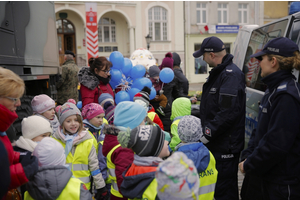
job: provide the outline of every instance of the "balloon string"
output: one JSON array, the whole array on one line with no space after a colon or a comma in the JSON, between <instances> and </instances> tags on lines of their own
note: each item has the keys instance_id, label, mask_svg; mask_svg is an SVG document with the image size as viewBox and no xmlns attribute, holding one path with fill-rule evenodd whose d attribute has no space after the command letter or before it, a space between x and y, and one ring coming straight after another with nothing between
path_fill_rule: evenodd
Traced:
<instances>
[{"instance_id":1,"label":"balloon string","mask_svg":"<svg viewBox=\"0 0 300 200\"><path fill-rule=\"evenodd\" d=\"M163 89L164 83L163 81L161 91Z\"/></svg>"}]
</instances>

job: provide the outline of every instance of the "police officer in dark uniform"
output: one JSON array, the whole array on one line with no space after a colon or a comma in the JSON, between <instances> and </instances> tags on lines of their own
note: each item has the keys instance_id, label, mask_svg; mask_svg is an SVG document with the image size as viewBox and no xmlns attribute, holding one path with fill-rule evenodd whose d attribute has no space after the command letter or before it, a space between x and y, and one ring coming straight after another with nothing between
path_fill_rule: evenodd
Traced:
<instances>
[{"instance_id":1,"label":"police officer in dark uniform","mask_svg":"<svg viewBox=\"0 0 300 200\"><path fill-rule=\"evenodd\" d=\"M214 156L216 160L216 167L218 171L218 177L215 190L215 199L220 200L239 200L238 189L238 179L237 175L238 171L239 156L244 146L245 122L245 77L243 73L232 61L233 57L231 54L227 54L223 42L218 38L213 36L203 40L200 50L197 51L192 55L196 58L203 55L203 59L212 69L206 82L203 86L203 90L200 107L200 117L204 132L203 136L200 140L204 143Z\"/></svg>"},{"instance_id":2,"label":"police officer in dark uniform","mask_svg":"<svg viewBox=\"0 0 300 200\"><path fill-rule=\"evenodd\" d=\"M268 87L261 101L259 110L258 123L256 130L255 136L250 138L250 142L257 148L252 148L252 152L244 161L239 164L241 171L247 175L261 177L262 181L262 187L263 199L277 200L282 199L300 199L300 119L300 86L296 79L292 73L293 68L300 70L300 57L298 45L288 38L280 37L269 41L264 47L262 51L250 56L260 60L261 74L262 80Z\"/></svg>"}]
</instances>

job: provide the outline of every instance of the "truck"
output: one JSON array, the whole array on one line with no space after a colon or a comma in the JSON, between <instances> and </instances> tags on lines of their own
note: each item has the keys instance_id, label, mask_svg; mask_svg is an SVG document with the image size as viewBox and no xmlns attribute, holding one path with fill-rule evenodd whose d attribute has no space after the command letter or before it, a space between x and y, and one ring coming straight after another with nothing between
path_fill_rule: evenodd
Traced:
<instances>
[{"instance_id":1,"label":"truck","mask_svg":"<svg viewBox=\"0 0 300 200\"><path fill-rule=\"evenodd\" d=\"M24 80L26 88L25 94L21 99L21 105L16 111L19 117L9 129L7 132L11 141L16 140L21 134L21 122L23 118L32 115L31 101L34 95L46 94L55 100L57 92L55 85L59 77L59 60L55 13L54 2L46 2L24 1L20 2L10 1L0 1L0 66L8 69L16 73Z\"/></svg>"},{"instance_id":2,"label":"truck","mask_svg":"<svg viewBox=\"0 0 300 200\"><path fill-rule=\"evenodd\" d=\"M286 37L290 39L300 46L300 12L298 12L282 18L261 26L255 25L250 25L242 27L239 31L234 44L233 53L234 57L233 62L245 73L245 77L247 85L246 90L246 102L245 145L247 145L253 129L255 129L257 125L258 116L260 100L261 100L263 96L266 89L266 85L261 81L261 71L258 60L254 58L250 58L250 55L254 54L262 50L265 44L270 40L279 37ZM299 82L299 70L293 70L293 73Z\"/></svg>"}]
</instances>

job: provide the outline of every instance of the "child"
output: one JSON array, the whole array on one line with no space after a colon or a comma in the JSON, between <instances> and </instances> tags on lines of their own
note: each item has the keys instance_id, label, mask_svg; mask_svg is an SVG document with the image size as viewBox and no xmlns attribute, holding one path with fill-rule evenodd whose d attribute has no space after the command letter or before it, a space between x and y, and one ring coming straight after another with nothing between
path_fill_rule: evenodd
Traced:
<instances>
[{"instance_id":1,"label":"child","mask_svg":"<svg viewBox=\"0 0 300 200\"><path fill-rule=\"evenodd\" d=\"M83 182L76 178L72 177L72 172L65 166L66 159L64 153L64 149L61 144L52 138L45 138L38 144L32 154L37 157L39 162L39 168L38 172L31 181L27 183L28 192L25 193L24 200L41 199L69 199L92 200L92 196L90 192L85 187Z\"/></svg>"},{"instance_id":2,"label":"child","mask_svg":"<svg viewBox=\"0 0 300 200\"><path fill-rule=\"evenodd\" d=\"M169 118L173 121L171 125L171 134L172 136L171 141L169 145L172 151L174 151L177 144L178 145L180 143L180 139L178 136L177 130L178 124L180 120L183 116L190 115L191 115L191 102L188 98L182 97L180 97L173 101L172 108L171 118Z\"/></svg>"},{"instance_id":3,"label":"child","mask_svg":"<svg viewBox=\"0 0 300 200\"><path fill-rule=\"evenodd\" d=\"M163 110L166 106L168 102L168 101L167 97L163 94L162 86L162 82L160 81L159 76L160 70L157 65L154 65L149 68L149 78L151 81L155 90L156 90L156 96L154 100L155 101L159 102L159 107L155 110L164 116L164 110Z\"/></svg>"},{"instance_id":4,"label":"child","mask_svg":"<svg viewBox=\"0 0 300 200\"><path fill-rule=\"evenodd\" d=\"M198 173L193 161L188 158L184 153L180 152L175 152L167 159L159 164L156 171L155 177L157 181L157 196L162 200L166 199L179 200L198 200L198 192L200 183Z\"/></svg>"},{"instance_id":5,"label":"child","mask_svg":"<svg viewBox=\"0 0 300 200\"><path fill-rule=\"evenodd\" d=\"M115 103L112 95L108 93L103 93L99 96L98 101L98 103L103 107L105 106L103 105L107 102L111 102L112 105L116 104Z\"/></svg>"},{"instance_id":6,"label":"child","mask_svg":"<svg viewBox=\"0 0 300 200\"><path fill-rule=\"evenodd\" d=\"M59 142L60 142L65 149L66 163L70 165L73 175L81 180L90 191L91 187L91 178L93 178L94 183L97 190L96 199L98 199L102 197L106 197L108 193L105 187L105 183L101 173L99 169L99 165L96 150L94 146L94 138L84 129L81 114L78 108L72 103L67 102L60 107L58 111L59 121L61 125L59 130L52 136Z\"/></svg>"},{"instance_id":7,"label":"child","mask_svg":"<svg viewBox=\"0 0 300 200\"><path fill-rule=\"evenodd\" d=\"M36 115L41 116L49 120L53 130L53 134L58 131L60 125L58 120L55 114L55 101L47 95L43 94L41 95L39 95L35 96L31 102L32 110L33 108L33 113Z\"/></svg>"},{"instance_id":8,"label":"child","mask_svg":"<svg viewBox=\"0 0 300 200\"><path fill-rule=\"evenodd\" d=\"M102 147L104 138L104 134L102 133L101 135L101 131L103 123L104 111L101 105L95 103L92 103L85 105L82 110L82 115L84 119L83 123L86 129L87 128L89 133L95 138L96 144L93 145L96 147L97 155L98 153L99 168L102 174L103 180L107 180L108 176L107 173L106 158L103 156L102 151Z\"/></svg>"},{"instance_id":9,"label":"child","mask_svg":"<svg viewBox=\"0 0 300 200\"><path fill-rule=\"evenodd\" d=\"M168 148L167 141L164 140L165 135L162 130L157 126L145 125L141 125L130 131L120 131L118 135L118 140L123 148L130 148L135 152L134 156L134 160L132 164L126 170L123 175L124 179L121 185L121 191L123 195L131 199L156 199L157 191L157 183L155 178L155 174L158 164L164 160L161 159L170 155Z\"/></svg>"},{"instance_id":10,"label":"child","mask_svg":"<svg viewBox=\"0 0 300 200\"><path fill-rule=\"evenodd\" d=\"M107 159L107 166L109 170L109 176L112 182L111 191L111 200L128 200L120 192L120 187L123 180L122 174L133 161L134 154L132 150L126 148L122 148L117 139L117 136L119 129L113 126L103 126L103 132L105 135L104 142L102 152L103 150L103 154ZM141 124L145 124L144 120L147 114L145 109L140 104L133 102L127 101L123 101L118 104L115 109L114 116L114 124L120 128L127 128L132 129L136 127Z\"/></svg>"},{"instance_id":11,"label":"child","mask_svg":"<svg viewBox=\"0 0 300 200\"><path fill-rule=\"evenodd\" d=\"M105 111L105 119L107 120L108 124L112 125L114 121L114 114L115 108L116 106L109 101L107 102L105 102L104 107L103 107Z\"/></svg>"},{"instance_id":12,"label":"child","mask_svg":"<svg viewBox=\"0 0 300 200\"><path fill-rule=\"evenodd\" d=\"M182 142L175 147L175 151L180 151L186 154L188 158L193 161L197 169L199 176L200 182L200 186L198 194L200 199L213 199L214 197L215 186L217 181L218 172L216 168L216 162L214 157L204 144L201 142L199 142L201 137L204 137L202 132L202 128L200 119L192 115L188 115L183 117L180 121L178 125L178 136Z\"/></svg>"}]
</instances>

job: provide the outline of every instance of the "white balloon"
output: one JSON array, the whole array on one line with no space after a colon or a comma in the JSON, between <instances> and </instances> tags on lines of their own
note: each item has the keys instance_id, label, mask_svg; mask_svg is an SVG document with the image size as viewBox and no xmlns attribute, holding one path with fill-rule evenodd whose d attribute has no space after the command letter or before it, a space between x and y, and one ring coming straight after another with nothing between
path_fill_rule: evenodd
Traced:
<instances>
[{"instance_id":1,"label":"white balloon","mask_svg":"<svg viewBox=\"0 0 300 200\"><path fill-rule=\"evenodd\" d=\"M154 65L156 65L156 60L152 54L151 52L146 49L142 48L138 48L140 49L135 50L132 54L130 58L130 59L132 62L133 66L139 65L143 65L146 69L147 70L149 70L150 67Z\"/></svg>"}]
</instances>

